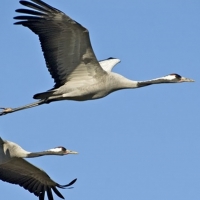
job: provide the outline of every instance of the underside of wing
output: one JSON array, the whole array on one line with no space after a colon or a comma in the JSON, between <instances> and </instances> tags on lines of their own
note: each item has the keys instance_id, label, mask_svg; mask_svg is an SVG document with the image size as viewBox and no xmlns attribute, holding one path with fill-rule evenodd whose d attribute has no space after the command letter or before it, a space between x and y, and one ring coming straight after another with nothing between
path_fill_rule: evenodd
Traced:
<instances>
[{"instance_id":1,"label":"underside of wing","mask_svg":"<svg viewBox=\"0 0 200 200\"><path fill-rule=\"evenodd\" d=\"M55 193L55 194L64 199L64 198L60 192L58 191L56 187L62 188L62 186L53 181L44 171L36 167L25 160L20 158L14 158L10 160L10 161L0 165L0 179L3 181L18 185L20 186L39 197L40 200L44 200L45 193L46 191L49 200L53 200L52 189ZM65 188L64 185L63 188Z\"/></svg>"},{"instance_id":2,"label":"underside of wing","mask_svg":"<svg viewBox=\"0 0 200 200\"><path fill-rule=\"evenodd\" d=\"M89 78L97 76L106 73L99 64L93 51L90 41L89 34L88 30L62 12L58 10L39 0L32 0L33 3L26 1L20 1L21 4L25 6L33 9L34 10L26 9L19 9L15 11L19 13L29 14L15 17L14 19L21 20L14 24L19 24L29 28L36 34L38 35L40 40L47 67L53 78L55 82L55 88L60 86L71 80L83 79L87 80Z\"/></svg>"}]
</instances>

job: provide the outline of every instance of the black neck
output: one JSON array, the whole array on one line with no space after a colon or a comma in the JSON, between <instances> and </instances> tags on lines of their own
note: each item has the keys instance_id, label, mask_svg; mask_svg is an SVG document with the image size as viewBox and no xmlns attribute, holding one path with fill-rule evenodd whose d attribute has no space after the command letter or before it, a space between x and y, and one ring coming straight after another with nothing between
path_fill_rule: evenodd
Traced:
<instances>
[{"instance_id":1,"label":"black neck","mask_svg":"<svg viewBox=\"0 0 200 200\"><path fill-rule=\"evenodd\" d=\"M168 80L164 79L152 79L154 80L143 81L139 81L137 84L138 87L142 87L147 86L154 84L166 83L170 83Z\"/></svg>"}]
</instances>

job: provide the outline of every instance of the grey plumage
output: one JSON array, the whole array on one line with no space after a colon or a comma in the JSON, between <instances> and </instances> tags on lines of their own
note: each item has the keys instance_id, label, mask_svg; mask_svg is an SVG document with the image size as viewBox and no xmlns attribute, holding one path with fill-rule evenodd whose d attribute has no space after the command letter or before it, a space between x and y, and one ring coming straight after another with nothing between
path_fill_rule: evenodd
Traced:
<instances>
[{"instance_id":1,"label":"grey plumage","mask_svg":"<svg viewBox=\"0 0 200 200\"><path fill-rule=\"evenodd\" d=\"M25 1L20 1L21 4L32 9L19 9L15 12L26 14L29 14L27 15L18 16L13 19L19 20L14 24L26 26L39 36L39 38L46 63L46 65L55 83L54 87L46 92L38 93L33 96L34 99L40 99L37 102L17 108L5 108L0 114L1 115L14 112L46 103L63 100L71 100L82 101L96 99L104 97L109 94L120 89L137 88L160 83L169 83L192 82L194 80L186 78L176 74L172 74L155 79L144 81L133 81L111 71L114 66L119 62L119 59L110 58L110 59L98 62L91 45L88 30L80 24L59 10L54 8L40 0L30 0L33 2Z\"/></svg>"},{"instance_id":2,"label":"grey plumage","mask_svg":"<svg viewBox=\"0 0 200 200\"><path fill-rule=\"evenodd\" d=\"M24 158L29 158L47 155L60 155L75 154L78 152L68 150L63 147L59 147L45 151L39 152L29 152L24 150L17 144L0 138L0 180L14 184L16 184L20 186L39 197L39 200L44 200L45 192L46 192L49 200L53 200L52 189L56 195L64 199L64 198L57 188L66 188L74 184L76 179L65 185L61 185L52 180L48 175L48 174L41 169L35 166L23 159Z\"/></svg>"}]
</instances>

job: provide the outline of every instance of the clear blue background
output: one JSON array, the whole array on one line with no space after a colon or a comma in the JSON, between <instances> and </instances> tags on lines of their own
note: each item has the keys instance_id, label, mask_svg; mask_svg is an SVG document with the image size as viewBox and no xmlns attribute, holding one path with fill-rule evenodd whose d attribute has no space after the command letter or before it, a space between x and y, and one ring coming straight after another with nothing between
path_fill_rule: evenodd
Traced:
<instances>
[{"instance_id":1,"label":"clear blue background","mask_svg":"<svg viewBox=\"0 0 200 200\"><path fill-rule=\"evenodd\" d=\"M200 0L194 0L142 0L110 1L87 0L78 1L66 0L48 0L49 4L61 10L89 29L92 44L98 59L104 59L110 56L120 58L121 62L113 70L133 80L143 80L160 77L172 73L177 73L186 77L195 79L195 83L170 84L156 85L133 90L124 90L116 92L102 99L84 102L63 101L49 104L4 116L0 118L0 134L2 138L16 142L29 151L39 151L62 145L70 149L78 151L79 155L62 157L56 156L43 157L28 160L44 170L55 180L62 185L77 177L78 179L72 190L60 190L66 199L73 200L105 200L109 199L122 200L178 200L200 200L200 91ZM0 52L1 56L0 89L0 106L11 107L16 107L33 102L32 96L36 93L45 91L51 88L54 84L45 66L44 60L38 39L28 28L13 25L13 17L17 15L15 9L24 7L16 1L2 1L0 8L1 23ZM36 197L18 186L0 182L0 199L25 199L34 200ZM59 198L54 195L55 199Z\"/></svg>"}]
</instances>

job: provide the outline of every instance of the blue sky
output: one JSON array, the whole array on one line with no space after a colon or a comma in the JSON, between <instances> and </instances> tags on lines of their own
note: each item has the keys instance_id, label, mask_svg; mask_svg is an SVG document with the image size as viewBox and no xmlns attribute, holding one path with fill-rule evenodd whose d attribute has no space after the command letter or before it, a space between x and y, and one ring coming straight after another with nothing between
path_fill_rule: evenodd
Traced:
<instances>
[{"instance_id":1,"label":"blue sky","mask_svg":"<svg viewBox=\"0 0 200 200\"><path fill-rule=\"evenodd\" d=\"M63 101L41 106L7 115L0 118L0 134L2 138L16 142L29 151L39 151L62 145L68 148L80 152L75 156L71 155L63 157L42 157L35 159L29 159L30 162L45 170L54 180L61 184L67 183L74 178L78 178L73 190L60 190L66 199L73 200L81 199L90 200L100 200L104 199L127 200L178 200L198 200L200 196L200 127L199 123L200 113L199 103L200 99L199 85L200 75L200 1L196 0L160 0L143 1L137 0L117 1L111 0L104 2L96 0L78 1L48 0L49 4L61 10L89 29L93 48L99 60L107 58L112 56L121 59L121 63L115 66L114 71L134 80L143 80L160 77L172 73L176 73L189 78L195 79L195 83L170 84L156 85L133 90L124 90L113 93L103 99L83 102ZM3 1L0 8L1 24L0 51L1 55L0 92L0 106L15 107L33 102L32 96L36 93L42 92L52 88L53 82L47 70L37 36L25 27L13 25L13 17L16 16L15 9L23 7L16 1ZM25 199L34 200L36 197L18 186L0 182L0 199Z\"/></svg>"}]
</instances>

